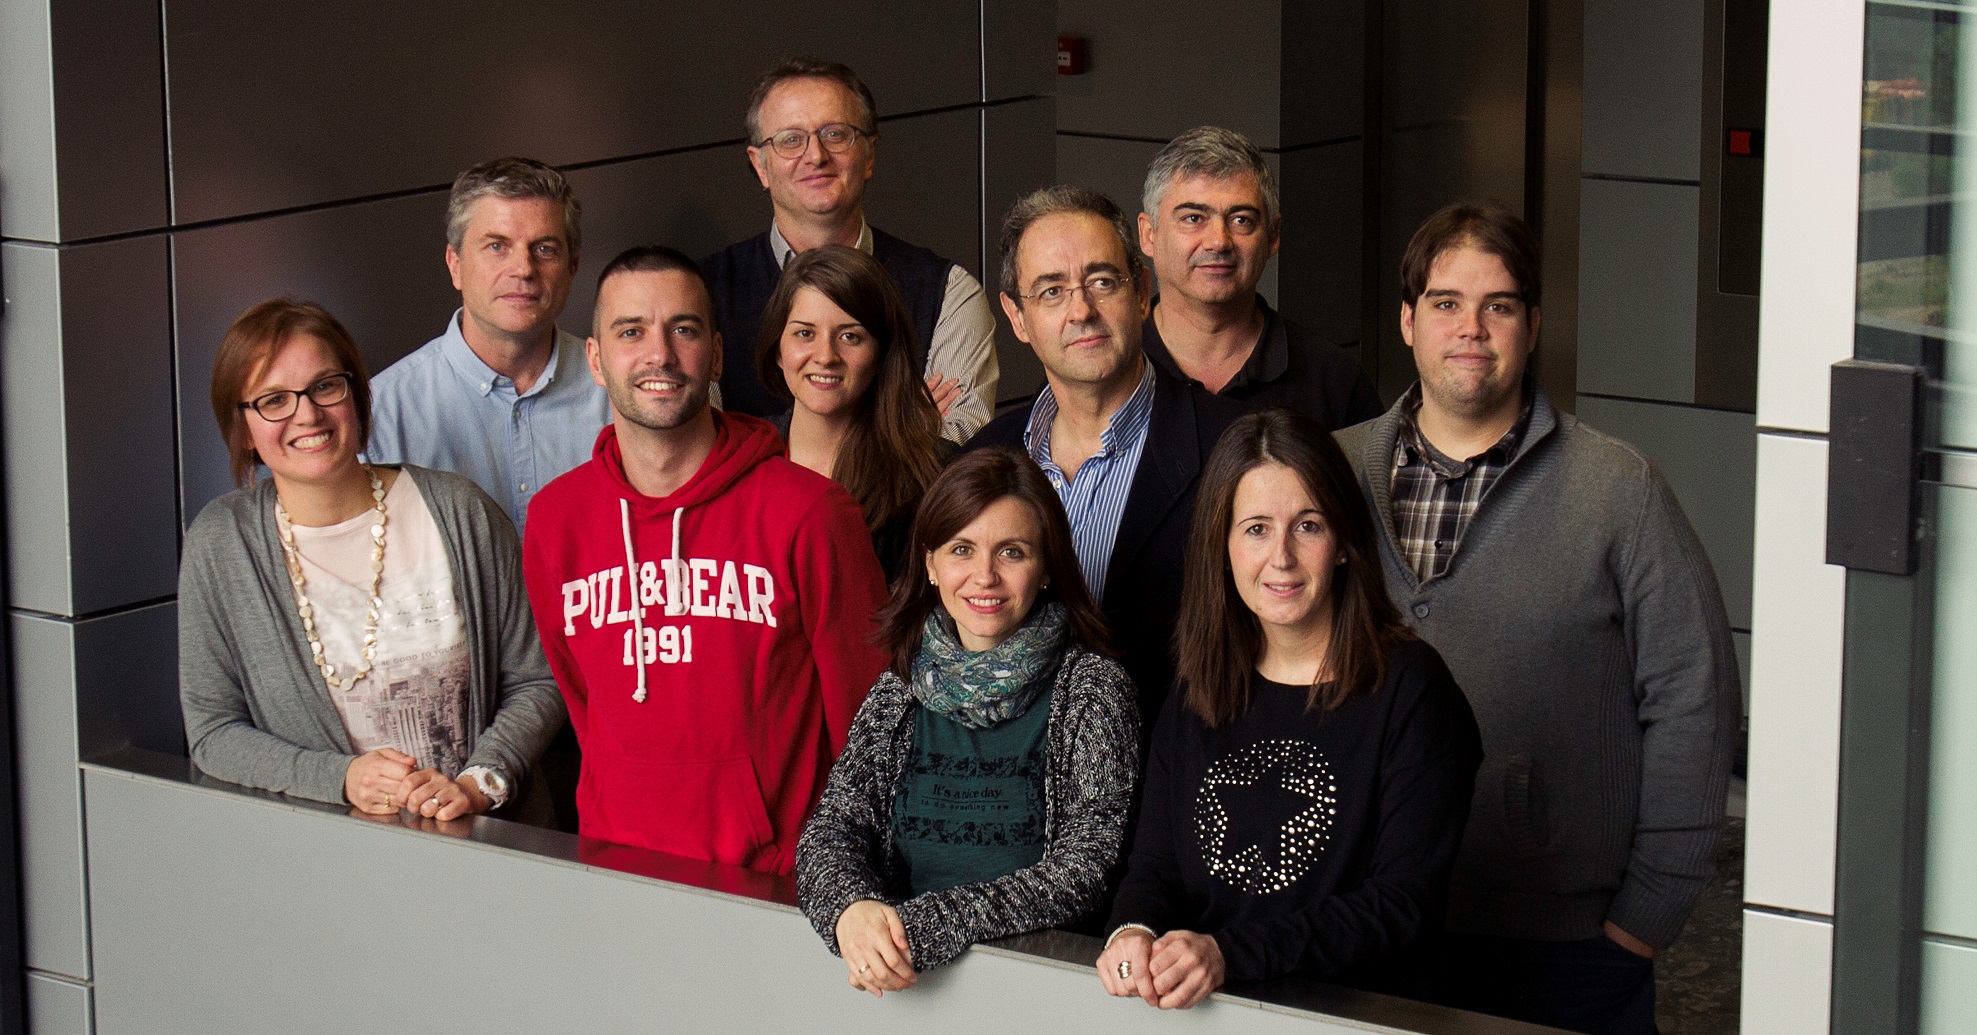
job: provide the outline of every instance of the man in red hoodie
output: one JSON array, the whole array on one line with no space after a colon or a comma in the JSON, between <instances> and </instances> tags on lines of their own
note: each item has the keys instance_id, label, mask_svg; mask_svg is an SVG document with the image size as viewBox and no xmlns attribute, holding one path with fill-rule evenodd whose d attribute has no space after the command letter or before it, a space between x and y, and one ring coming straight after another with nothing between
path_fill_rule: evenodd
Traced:
<instances>
[{"instance_id":1,"label":"man in red hoodie","mask_svg":"<svg viewBox=\"0 0 1977 1035\"><path fill-rule=\"evenodd\" d=\"M577 799L581 835L777 873L791 872L796 842L864 696L887 659L869 640L886 591L858 505L838 484L785 460L780 438L766 421L711 408L708 387L720 374L722 351L705 282L693 261L669 248L651 247L625 251L602 271L587 352L592 377L606 389L614 415L597 439L591 460L545 486L531 503L525 542L525 574L536 621L583 752Z\"/></svg>"}]
</instances>

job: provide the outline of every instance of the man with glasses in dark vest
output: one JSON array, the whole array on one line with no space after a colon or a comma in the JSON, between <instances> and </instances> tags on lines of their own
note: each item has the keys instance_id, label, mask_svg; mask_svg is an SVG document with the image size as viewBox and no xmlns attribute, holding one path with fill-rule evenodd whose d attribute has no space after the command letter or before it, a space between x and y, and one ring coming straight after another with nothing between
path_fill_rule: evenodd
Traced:
<instances>
[{"instance_id":1,"label":"man with glasses in dark vest","mask_svg":"<svg viewBox=\"0 0 1977 1035\"><path fill-rule=\"evenodd\" d=\"M758 381L754 359L761 315L787 261L796 253L828 244L854 246L874 256L891 275L914 320L918 357L943 420L942 435L963 443L990 418L1000 373L994 348L994 320L981 284L963 268L927 249L896 239L866 222L861 200L876 163L876 109L872 93L852 69L837 63L795 58L764 73L753 90L746 117L749 160L774 209L771 228L702 260L725 344L725 372L720 385L724 408L767 417L788 407Z\"/></svg>"}]
</instances>

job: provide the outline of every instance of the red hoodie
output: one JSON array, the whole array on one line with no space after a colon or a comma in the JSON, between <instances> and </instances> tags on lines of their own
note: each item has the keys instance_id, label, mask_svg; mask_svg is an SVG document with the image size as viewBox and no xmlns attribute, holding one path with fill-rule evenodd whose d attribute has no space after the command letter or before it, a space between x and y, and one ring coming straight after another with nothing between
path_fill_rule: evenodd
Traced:
<instances>
[{"instance_id":1,"label":"red hoodie","mask_svg":"<svg viewBox=\"0 0 1977 1035\"><path fill-rule=\"evenodd\" d=\"M532 609L583 752L577 796L581 835L783 874L792 871L795 845L860 704L887 659L870 641L886 590L859 507L840 486L783 458L781 437L762 419L715 411L716 442L708 458L688 482L663 499L641 495L626 476L614 426L604 427L590 460L545 486L531 503L525 541L525 573ZM636 602L624 575L632 566L639 572Z\"/></svg>"}]
</instances>

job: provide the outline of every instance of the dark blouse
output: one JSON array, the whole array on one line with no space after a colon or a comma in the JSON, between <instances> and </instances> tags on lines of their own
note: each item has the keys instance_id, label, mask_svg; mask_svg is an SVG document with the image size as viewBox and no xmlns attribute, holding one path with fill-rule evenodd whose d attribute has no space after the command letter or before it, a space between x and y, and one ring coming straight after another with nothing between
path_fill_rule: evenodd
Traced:
<instances>
[{"instance_id":1,"label":"dark blouse","mask_svg":"<svg viewBox=\"0 0 1977 1035\"><path fill-rule=\"evenodd\" d=\"M1176 693L1169 696L1153 740L1137 834L1109 924L1143 923L1160 932L1181 928L1212 934L1224 957L1227 981L1258 980L1296 972L1363 985L1390 986L1385 968L1441 923L1451 870L1468 812L1482 746L1471 709L1438 654L1420 640L1396 648L1381 685L1327 713L1305 711L1308 689L1253 678L1249 711L1220 729L1210 730Z\"/></svg>"}]
</instances>

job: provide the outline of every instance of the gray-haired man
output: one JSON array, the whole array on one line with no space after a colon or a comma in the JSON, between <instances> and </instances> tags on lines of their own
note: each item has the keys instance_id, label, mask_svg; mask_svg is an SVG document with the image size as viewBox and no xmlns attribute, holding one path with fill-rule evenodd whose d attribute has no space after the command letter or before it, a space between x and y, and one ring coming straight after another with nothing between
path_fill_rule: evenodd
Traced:
<instances>
[{"instance_id":1,"label":"gray-haired man","mask_svg":"<svg viewBox=\"0 0 1977 1035\"><path fill-rule=\"evenodd\" d=\"M1255 290L1279 244L1281 224L1277 187L1262 154L1240 133L1204 125L1177 136L1154 158L1147 173L1138 223L1141 248L1153 262L1160 297L1145 322L1143 346L1147 356L1169 374L1254 407L1284 406L1309 416L1330 430L1369 420L1382 411L1378 397L1350 353L1279 315Z\"/></svg>"},{"instance_id":2,"label":"gray-haired man","mask_svg":"<svg viewBox=\"0 0 1977 1035\"><path fill-rule=\"evenodd\" d=\"M444 332L372 379L373 425L367 458L377 462L408 462L467 475L490 493L521 531L529 500L546 483L589 458L597 434L610 417L606 394L588 375L583 338L556 328L579 261L581 207L565 178L553 168L528 158L494 158L463 172L454 182L448 210L445 261L462 301Z\"/></svg>"}]
</instances>

